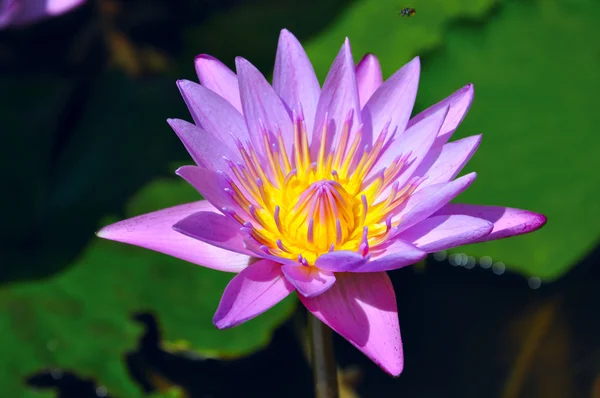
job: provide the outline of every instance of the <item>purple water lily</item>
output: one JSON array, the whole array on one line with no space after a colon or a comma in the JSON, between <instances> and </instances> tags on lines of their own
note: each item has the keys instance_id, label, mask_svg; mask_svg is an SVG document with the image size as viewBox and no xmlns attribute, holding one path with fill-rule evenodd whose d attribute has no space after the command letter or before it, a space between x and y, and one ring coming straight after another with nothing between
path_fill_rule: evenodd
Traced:
<instances>
[{"instance_id":1,"label":"purple water lily","mask_svg":"<svg viewBox=\"0 0 600 398\"><path fill-rule=\"evenodd\" d=\"M60 15L69 11L85 2L85 0L0 0L0 29L10 26L15 26L29 24L45 18Z\"/></svg>"},{"instance_id":2,"label":"purple water lily","mask_svg":"<svg viewBox=\"0 0 600 398\"><path fill-rule=\"evenodd\" d=\"M448 142L470 106L474 88L469 84L411 119L421 67L416 57L384 82L377 57L368 55L355 67L348 39L343 45L334 62L322 88L300 43L288 30L281 31L272 85L244 58L236 58L237 75L218 60L203 54L194 61L201 84L181 80L177 83L195 124L172 118L168 121L198 166L182 166L176 173L195 187L206 200L185 204L132 218L103 228L97 235L104 238L141 246L217 270L238 273L226 288L213 320L218 329L231 327L258 316L294 291L308 310L394 376L403 370L403 356L395 294L386 272L419 262L429 253L462 245L526 233L540 228L547 219L542 215L517 209L448 203L475 181L475 173L455 178L480 144L481 135Z\"/></svg>"}]
</instances>

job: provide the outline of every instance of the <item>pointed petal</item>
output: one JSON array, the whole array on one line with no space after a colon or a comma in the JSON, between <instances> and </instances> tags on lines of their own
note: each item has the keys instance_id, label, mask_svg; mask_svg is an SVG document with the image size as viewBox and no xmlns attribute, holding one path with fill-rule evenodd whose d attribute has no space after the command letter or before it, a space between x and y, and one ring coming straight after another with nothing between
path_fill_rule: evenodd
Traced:
<instances>
[{"instance_id":1,"label":"pointed petal","mask_svg":"<svg viewBox=\"0 0 600 398\"><path fill-rule=\"evenodd\" d=\"M481 141L481 135L467 137L447 144L437 150L431 150L413 174L415 176L429 176L419 187L419 190L431 185L450 181L456 177L471 158L478 148Z\"/></svg>"},{"instance_id":2,"label":"pointed petal","mask_svg":"<svg viewBox=\"0 0 600 398\"><path fill-rule=\"evenodd\" d=\"M200 211L192 214L174 224L173 229L178 232L190 237L220 248L251 256L253 254L245 248L244 240L240 230L240 225L230 218L215 212Z\"/></svg>"},{"instance_id":3,"label":"pointed petal","mask_svg":"<svg viewBox=\"0 0 600 398\"><path fill-rule=\"evenodd\" d=\"M263 313L288 296L295 288L284 278L281 272L280 265L272 261L263 259L247 267L232 279L225 289L220 303L213 319L213 323L220 329L228 328L238 325Z\"/></svg>"},{"instance_id":4,"label":"pointed petal","mask_svg":"<svg viewBox=\"0 0 600 398\"><path fill-rule=\"evenodd\" d=\"M385 272L356 275L349 273L338 274L336 283L326 292L316 297L310 298L299 296L306 308L319 319L345 338L384 370L394 376L398 376L403 371L403 353L399 327L395 294L390 280Z\"/></svg>"},{"instance_id":5,"label":"pointed petal","mask_svg":"<svg viewBox=\"0 0 600 398\"><path fill-rule=\"evenodd\" d=\"M306 297L314 297L328 290L334 283L336 278L332 272L322 271L314 267L295 264L285 264L280 268L287 279L296 289L298 293Z\"/></svg>"},{"instance_id":6,"label":"pointed petal","mask_svg":"<svg viewBox=\"0 0 600 398\"><path fill-rule=\"evenodd\" d=\"M500 239L517 235L524 234L535 231L545 225L547 220L545 215L525 210L505 207L487 206L463 204L448 204L435 213L438 215L466 215L487 220L493 223L493 229L491 233L476 240L478 242Z\"/></svg>"},{"instance_id":7,"label":"pointed petal","mask_svg":"<svg viewBox=\"0 0 600 398\"><path fill-rule=\"evenodd\" d=\"M237 147L231 135L236 137L242 142L248 141L249 137L244 118L240 112L226 100L212 91L196 83L186 80L179 80L177 84L196 125L204 129L228 145L232 150L237 151Z\"/></svg>"},{"instance_id":8,"label":"pointed petal","mask_svg":"<svg viewBox=\"0 0 600 398\"><path fill-rule=\"evenodd\" d=\"M442 145L447 142L458 126L463 120L471 105L474 95L474 89L472 83L458 90L445 99L425 110L421 112L410 120L408 124L409 127L417 123L431 114L442 108L449 106L449 111L444 123L438 135L435 145Z\"/></svg>"},{"instance_id":9,"label":"pointed petal","mask_svg":"<svg viewBox=\"0 0 600 398\"><path fill-rule=\"evenodd\" d=\"M385 248L384 252L378 252L376 258L360 267L351 271L357 273L363 273L387 271L397 269L414 264L422 260L427 256L427 252L407 242L399 240L395 240Z\"/></svg>"},{"instance_id":10,"label":"pointed petal","mask_svg":"<svg viewBox=\"0 0 600 398\"><path fill-rule=\"evenodd\" d=\"M338 272L351 272L355 269L365 264L369 260L356 252L348 251L335 251L321 255L315 262L315 266L320 269L323 270Z\"/></svg>"},{"instance_id":11,"label":"pointed petal","mask_svg":"<svg viewBox=\"0 0 600 398\"><path fill-rule=\"evenodd\" d=\"M359 95L360 105L362 109L376 90L380 87L383 82L381 67L379 62L376 56L372 54L366 54L356 67L356 76Z\"/></svg>"},{"instance_id":12,"label":"pointed petal","mask_svg":"<svg viewBox=\"0 0 600 398\"><path fill-rule=\"evenodd\" d=\"M360 114L360 106L354 64L349 40L347 38L334 61L323 86L317 107L316 115L311 144L311 155L315 158L319 151L323 125L327 122L328 129L327 140L325 148L326 155L332 147L336 147L345 122L350 112L352 113L351 125L354 132L361 123Z\"/></svg>"},{"instance_id":13,"label":"pointed petal","mask_svg":"<svg viewBox=\"0 0 600 398\"><path fill-rule=\"evenodd\" d=\"M401 188L408 182L421 163L427 156L434 142L447 114L448 108L442 108L437 111L394 138L379 159L373 168L370 176L375 174L383 168L387 167L401 154L411 153L408 166L396 180ZM389 190L388 188L381 196L387 197Z\"/></svg>"},{"instance_id":14,"label":"pointed petal","mask_svg":"<svg viewBox=\"0 0 600 398\"><path fill-rule=\"evenodd\" d=\"M236 57L236 66L239 80L241 101L249 133L252 140L258 153L264 153L264 148L263 135L261 126L261 122L272 135L276 134L279 128L283 136L286 149L290 155L293 141L293 128L291 118L283 103L277 94L262 74L249 62L240 57Z\"/></svg>"},{"instance_id":15,"label":"pointed petal","mask_svg":"<svg viewBox=\"0 0 600 398\"><path fill-rule=\"evenodd\" d=\"M363 108L362 113L363 120L365 123L365 129L371 130L372 141L375 142L388 122L391 122L389 129L390 133L395 132L401 135L407 126L414 104L417 92L420 72L420 61L418 57L415 57L382 84L375 92Z\"/></svg>"},{"instance_id":16,"label":"pointed petal","mask_svg":"<svg viewBox=\"0 0 600 398\"><path fill-rule=\"evenodd\" d=\"M398 238L408 242L412 242L417 247L430 253L455 247L475 242L489 234L493 228L493 224L486 220L479 218L462 215L447 215L443 216L434 216L422 221L416 225L401 233Z\"/></svg>"},{"instance_id":17,"label":"pointed petal","mask_svg":"<svg viewBox=\"0 0 600 398\"><path fill-rule=\"evenodd\" d=\"M317 105L320 93L320 86L312 65L302 46L293 34L286 29L283 29L280 34L273 76L273 88L290 110L295 110L298 115L301 111L305 116L305 120L308 132L312 132L313 128ZM298 109L300 104L303 109Z\"/></svg>"},{"instance_id":18,"label":"pointed petal","mask_svg":"<svg viewBox=\"0 0 600 398\"><path fill-rule=\"evenodd\" d=\"M417 192L410 196L402 210L393 218L392 222L399 219L401 220L400 224L396 227L396 232L401 232L415 225L428 217L440 209L466 189L475 179L477 173L471 173L450 182L432 185Z\"/></svg>"},{"instance_id":19,"label":"pointed petal","mask_svg":"<svg viewBox=\"0 0 600 398\"><path fill-rule=\"evenodd\" d=\"M198 166L205 168L217 170L228 171L229 167L225 159L236 161L240 160L238 154L232 150L218 138L193 124L177 119L168 119L167 121L172 128L181 140L189 154Z\"/></svg>"},{"instance_id":20,"label":"pointed petal","mask_svg":"<svg viewBox=\"0 0 600 398\"><path fill-rule=\"evenodd\" d=\"M195 68L201 84L205 87L209 89L228 101L238 112L242 113L242 109L237 77L234 72L217 59L209 55L201 54L196 57L195 62Z\"/></svg>"},{"instance_id":21,"label":"pointed petal","mask_svg":"<svg viewBox=\"0 0 600 398\"><path fill-rule=\"evenodd\" d=\"M224 174L205 168L193 166L182 166L175 172L189 183L206 199L216 208L220 210L227 208L234 211L240 216L244 216L245 212L238 206L226 190L231 189L231 185L228 181Z\"/></svg>"},{"instance_id":22,"label":"pointed petal","mask_svg":"<svg viewBox=\"0 0 600 398\"><path fill-rule=\"evenodd\" d=\"M142 247L169 255L189 262L218 270L229 272L238 272L245 268L251 260L249 256L228 251L186 236L173 230L173 225L187 216L199 211L203 211L216 213L218 211L207 201L203 200L173 207L142 215L115 223L101 229L97 234L101 238L112 240Z\"/></svg>"}]
</instances>

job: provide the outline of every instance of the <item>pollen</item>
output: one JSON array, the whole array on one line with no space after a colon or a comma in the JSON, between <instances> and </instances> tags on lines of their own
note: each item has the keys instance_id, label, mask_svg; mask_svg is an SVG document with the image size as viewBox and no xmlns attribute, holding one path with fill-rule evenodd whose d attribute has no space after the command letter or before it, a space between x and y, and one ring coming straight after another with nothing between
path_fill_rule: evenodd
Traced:
<instances>
[{"instance_id":1,"label":"pollen","mask_svg":"<svg viewBox=\"0 0 600 398\"><path fill-rule=\"evenodd\" d=\"M398 155L393 163L376 171L377 161L386 147L389 123L370 148L362 144L362 126L352 126L352 112L348 113L339 133L339 139L334 143L330 142L329 120L326 116L320 131L320 138L310 143L303 115L299 112L293 114L294 138L292 150L286 153L282 131L269 131L263 126L261 130L262 144L258 146L235 139L242 162L227 161L231 171L227 191L239 207L238 213L228 209L229 214L239 222L241 229L257 241L263 251L276 256L293 259L310 266L321 254L336 250L351 250L365 255L392 236L398 221L394 219L395 211L415 190L423 180L416 178L401 187L395 182L408 164L410 153Z\"/></svg>"}]
</instances>

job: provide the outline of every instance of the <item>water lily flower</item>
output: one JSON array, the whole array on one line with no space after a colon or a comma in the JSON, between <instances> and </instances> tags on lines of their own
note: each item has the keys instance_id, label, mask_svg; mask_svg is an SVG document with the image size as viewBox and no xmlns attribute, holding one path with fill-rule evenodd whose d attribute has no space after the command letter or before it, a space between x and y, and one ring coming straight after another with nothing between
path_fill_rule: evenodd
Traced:
<instances>
[{"instance_id":1,"label":"water lily flower","mask_svg":"<svg viewBox=\"0 0 600 398\"><path fill-rule=\"evenodd\" d=\"M74 9L86 1L84 0L0 0L0 29L10 26L15 26L29 24L45 18L60 15Z\"/></svg>"},{"instance_id":2,"label":"water lily flower","mask_svg":"<svg viewBox=\"0 0 600 398\"><path fill-rule=\"evenodd\" d=\"M218 270L237 273L226 288L213 320L217 328L229 328L260 315L294 291L307 309L393 376L403 370L403 356L395 294L387 272L424 260L427 254L465 244L526 233L541 227L547 221L543 215L517 209L448 203L473 183L476 173L455 178L479 146L481 135L448 142L469 108L474 94L470 84L410 119L420 75L420 58L413 59L384 82L377 57L367 54L356 67L346 38L321 88L301 43L287 29L282 31L279 39L272 86L252 64L243 58L236 58L236 74L212 56L200 55L194 61L201 85L184 79L177 83L195 124L176 119L167 120L197 165L180 167L176 173L193 185L206 200L185 204L136 217L102 228L99 237L137 245Z\"/></svg>"}]
</instances>

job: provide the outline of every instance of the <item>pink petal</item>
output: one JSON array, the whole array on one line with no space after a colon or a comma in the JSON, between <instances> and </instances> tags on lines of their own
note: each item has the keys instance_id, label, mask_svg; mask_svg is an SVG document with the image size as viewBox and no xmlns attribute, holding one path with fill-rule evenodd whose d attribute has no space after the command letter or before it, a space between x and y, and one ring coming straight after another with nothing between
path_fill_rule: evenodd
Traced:
<instances>
[{"instance_id":1,"label":"pink petal","mask_svg":"<svg viewBox=\"0 0 600 398\"><path fill-rule=\"evenodd\" d=\"M208 169L195 166L182 166L175 172L189 183L206 199L215 207L220 210L227 208L235 212L242 217L246 214L235 202L227 191L231 189L231 185L224 174Z\"/></svg>"},{"instance_id":2,"label":"pink petal","mask_svg":"<svg viewBox=\"0 0 600 398\"><path fill-rule=\"evenodd\" d=\"M263 313L288 296L295 289L282 275L280 265L272 261L263 259L247 267L232 279L226 288L212 322L220 329L229 328L238 325Z\"/></svg>"},{"instance_id":3,"label":"pink petal","mask_svg":"<svg viewBox=\"0 0 600 398\"><path fill-rule=\"evenodd\" d=\"M431 150L413 174L415 176L428 176L428 178L420 185L418 189L422 189L428 186L439 183L450 181L456 177L471 158L478 148L481 141L481 135L467 137L453 142L448 143L436 150Z\"/></svg>"},{"instance_id":4,"label":"pink petal","mask_svg":"<svg viewBox=\"0 0 600 398\"><path fill-rule=\"evenodd\" d=\"M247 266L251 259L248 255L238 254L191 238L173 230L173 225L182 219L196 212L201 211L217 213L217 210L207 201L200 201L169 208L127 219L105 227L96 234L102 238L130 244L156 251L200 265L217 270L229 272L239 272Z\"/></svg>"},{"instance_id":5,"label":"pink petal","mask_svg":"<svg viewBox=\"0 0 600 398\"><path fill-rule=\"evenodd\" d=\"M383 81L382 73L380 64L376 56L372 54L366 54L356 67L356 77L359 94L360 105L362 109L373 94L381 85Z\"/></svg>"},{"instance_id":6,"label":"pink petal","mask_svg":"<svg viewBox=\"0 0 600 398\"><path fill-rule=\"evenodd\" d=\"M405 231L400 234L398 238L412 243L419 248L428 252L433 252L447 249L475 242L489 234L493 228L493 224L486 220L479 218L462 215L443 215L430 217Z\"/></svg>"},{"instance_id":7,"label":"pink petal","mask_svg":"<svg viewBox=\"0 0 600 398\"><path fill-rule=\"evenodd\" d=\"M204 129L228 145L232 150L237 151L237 147L231 135L236 137L242 142L248 141L249 137L244 118L240 112L226 100L212 91L196 83L186 80L179 80L177 84L196 125Z\"/></svg>"},{"instance_id":8,"label":"pink petal","mask_svg":"<svg viewBox=\"0 0 600 398\"><path fill-rule=\"evenodd\" d=\"M345 338L384 370L394 376L398 376L403 371L403 354L394 289L386 273L357 274L343 273L338 275L336 283L326 292L316 297L310 298L299 296L305 307L319 319Z\"/></svg>"},{"instance_id":9,"label":"pink petal","mask_svg":"<svg viewBox=\"0 0 600 398\"><path fill-rule=\"evenodd\" d=\"M373 260L358 268L351 271L357 273L363 273L387 271L397 269L414 264L422 260L427 256L427 252L407 242L399 240L396 240L387 245L383 251L377 251L377 253Z\"/></svg>"},{"instance_id":10,"label":"pink petal","mask_svg":"<svg viewBox=\"0 0 600 398\"><path fill-rule=\"evenodd\" d=\"M46 10L49 15L59 15L69 11L78 6L82 5L86 0L46 0ZM39 0L26 0L25 3L30 4L36 4L40 2Z\"/></svg>"},{"instance_id":11,"label":"pink petal","mask_svg":"<svg viewBox=\"0 0 600 398\"><path fill-rule=\"evenodd\" d=\"M434 142L447 114L448 108L442 108L400 134L392 140L388 147L379 159L373 168L369 177L384 168L388 166L401 154L411 153L408 166L402 173L397 180L400 187L403 187L413 175L415 171L428 154ZM389 190L384 191L382 196L387 197Z\"/></svg>"},{"instance_id":12,"label":"pink petal","mask_svg":"<svg viewBox=\"0 0 600 398\"><path fill-rule=\"evenodd\" d=\"M355 269L365 264L369 259L356 252L348 251L335 251L319 256L315 262L316 267L322 270L338 272L351 272Z\"/></svg>"},{"instance_id":13,"label":"pink petal","mask_svg":"<svg viewBox=\"0 0 600 398\"><path fill-rule=\"evenodd\" d=\"M201 84L205 87L209 89L228 101L238 112L242 113L242 109L237 77L234 72L217 59L209 55L202 54L195 57L195 68Z\"/></svg>"},{"instance_id":14,"label":"pink petal","mask_svg":"<svg viewBox=\"0 0 600 398\"><path fill-rule=\"evenodd\" d=\"M420 59L416 57L404 66L388 79L378 88L365 105L362 111L362 116L365 123L365 129L369 130L372 137L372 141L375 142L383 130L385 125L389 122L389 129L390 133L395 132L401 135L407 126L415 101L418 86L420 71Z\"/></svg>"},{"instance_id":15,"label":"pink petal","mask_svg":"<svg viewBox=\"0 0 600 398\"><path fill-rule=\"evenodd\" d=\"M425 110L421 112L410 120L408 124L409 127L415 124L440 109L449 106L449 111L444 123L440 131L435 145L442 145L447 142L463 119L470 107L474 96L474 89L472 83L458 90L445 99Z\"/></svg>"},{"instance_id":16,"label":"pink petal","mask_svg":"<svg viewBox=\"0 0 600 398\"><path fill-rule=\"evenodd\" d=\"M205 168L217 170L228 171L229 167L225 159L230 159L234 161L240 160L239 155L233 151L218 138L193 124L177 119L168 119L167 121L172 128L181 140L186 149L198 166Z\"/></svg>"},{"instance_id":17,"label":"pink petal","mask_svg":"<svg viewBox=\"0 0 600 398\"><path fill-rule=\"evenodd\" d=\"M360 124L360 106L354 64L349 40L347 38L334 61L323 86L317 107L316 115L311 144L311 155L314 159L318 155L323 127L327 122L327 135L325 149L326 155L332 146L337 147L344 124L350 113L352 116L351 120L352 131L356 130Z\"/></svg>"},{"instance_id":18,"label":"pink petal","mask_svg":"<svg viewBox=\"0 0 600 398\"><path fill-rule=\"evenodd\" d=\"M308 132L312 132L313 128L315 115L320 93L320 86L311 63L302 46L293 34L286 29L283 29L280 34L273 76L273 87L275 91L287 105L290 110L294 110L298 114L303 111ZM300 104L303 109L298 109Z\"/></svg>"},{"instance_id":19,"label":"pink petal","mask_svg":"<svg viewBox=\"0 0 600 398\"><path fill-rule=\"evenodd\" d=\"M334 283L336 278L332 272L322 271L315 267L293 264L285 264L280 268L287 279L296 289L300 294L306 297L314 297L328 290Z\"/></svg>"},{"instance_id":20,"label":"pink petal","mask_svg":"<svg viewBox=\"0 0 600 398\"><path fill-rule=\"evenodd\" d=\"M86 0L5 0L0 3L0 29L12 25L22 25L32 23L45 18L57 16L66 13L83 4Z\"/></svg>"},{"instance_id":21,"label":"pink petal","mask_svg":"<svg viewBox=\"0 0 600 398\"><path fill-rule=\"evenodd\" d=\"M215 212L200 211L187 216L173 225L173 229L178 232L190 237L220 248L251 256L253 254L245 248L244 240L240 230L241 225L230 218Z\"/></svg>"},{"instance_id":22,"label":"pink petal","mask_svg":"<svg viewBox=\"0 0 600 398\"><path fill-rule=\"evenodd\" d=\"M505 207L487 206L463 204L448 204L435 213L435 215L466 215L487 220L493 223L493 230L486 236L477 239L477 242L500 239L517 235L524 234L535 231L545 225L547 220L546 216L541 214L519 209Z\"/></svg>"},{"instance_id":23,"label":"pink petal","mask_svg":"<svg viewBox=\"0 0 600 398\"><path fill-rule=\"evenodd\" d=\"M274 137L281 130L286 150L290 155L293 142L293 128L291 118L282 101L272 87L261 73L249 62L241 57L236 57L236 66L238 74L241 100L248 131L258 153L264 153L263 126ZM273 138L270 142L276 142Z\"/></svg>"},{"instance_id":24,"label":"pink petal","mask_svg":"<svg viewBox=\"0 0 600 398\"><path fill-rule=\"evenodd\" d=\"M475 179L477 173L471 173L450 182L435 184L421 190L410 196L402 210L393 218L392 222L401 219L400 224L395 228L397 232L401 232L415 225L428 217L440 209L466 189Z\"/></svg>"}]
</instances>

